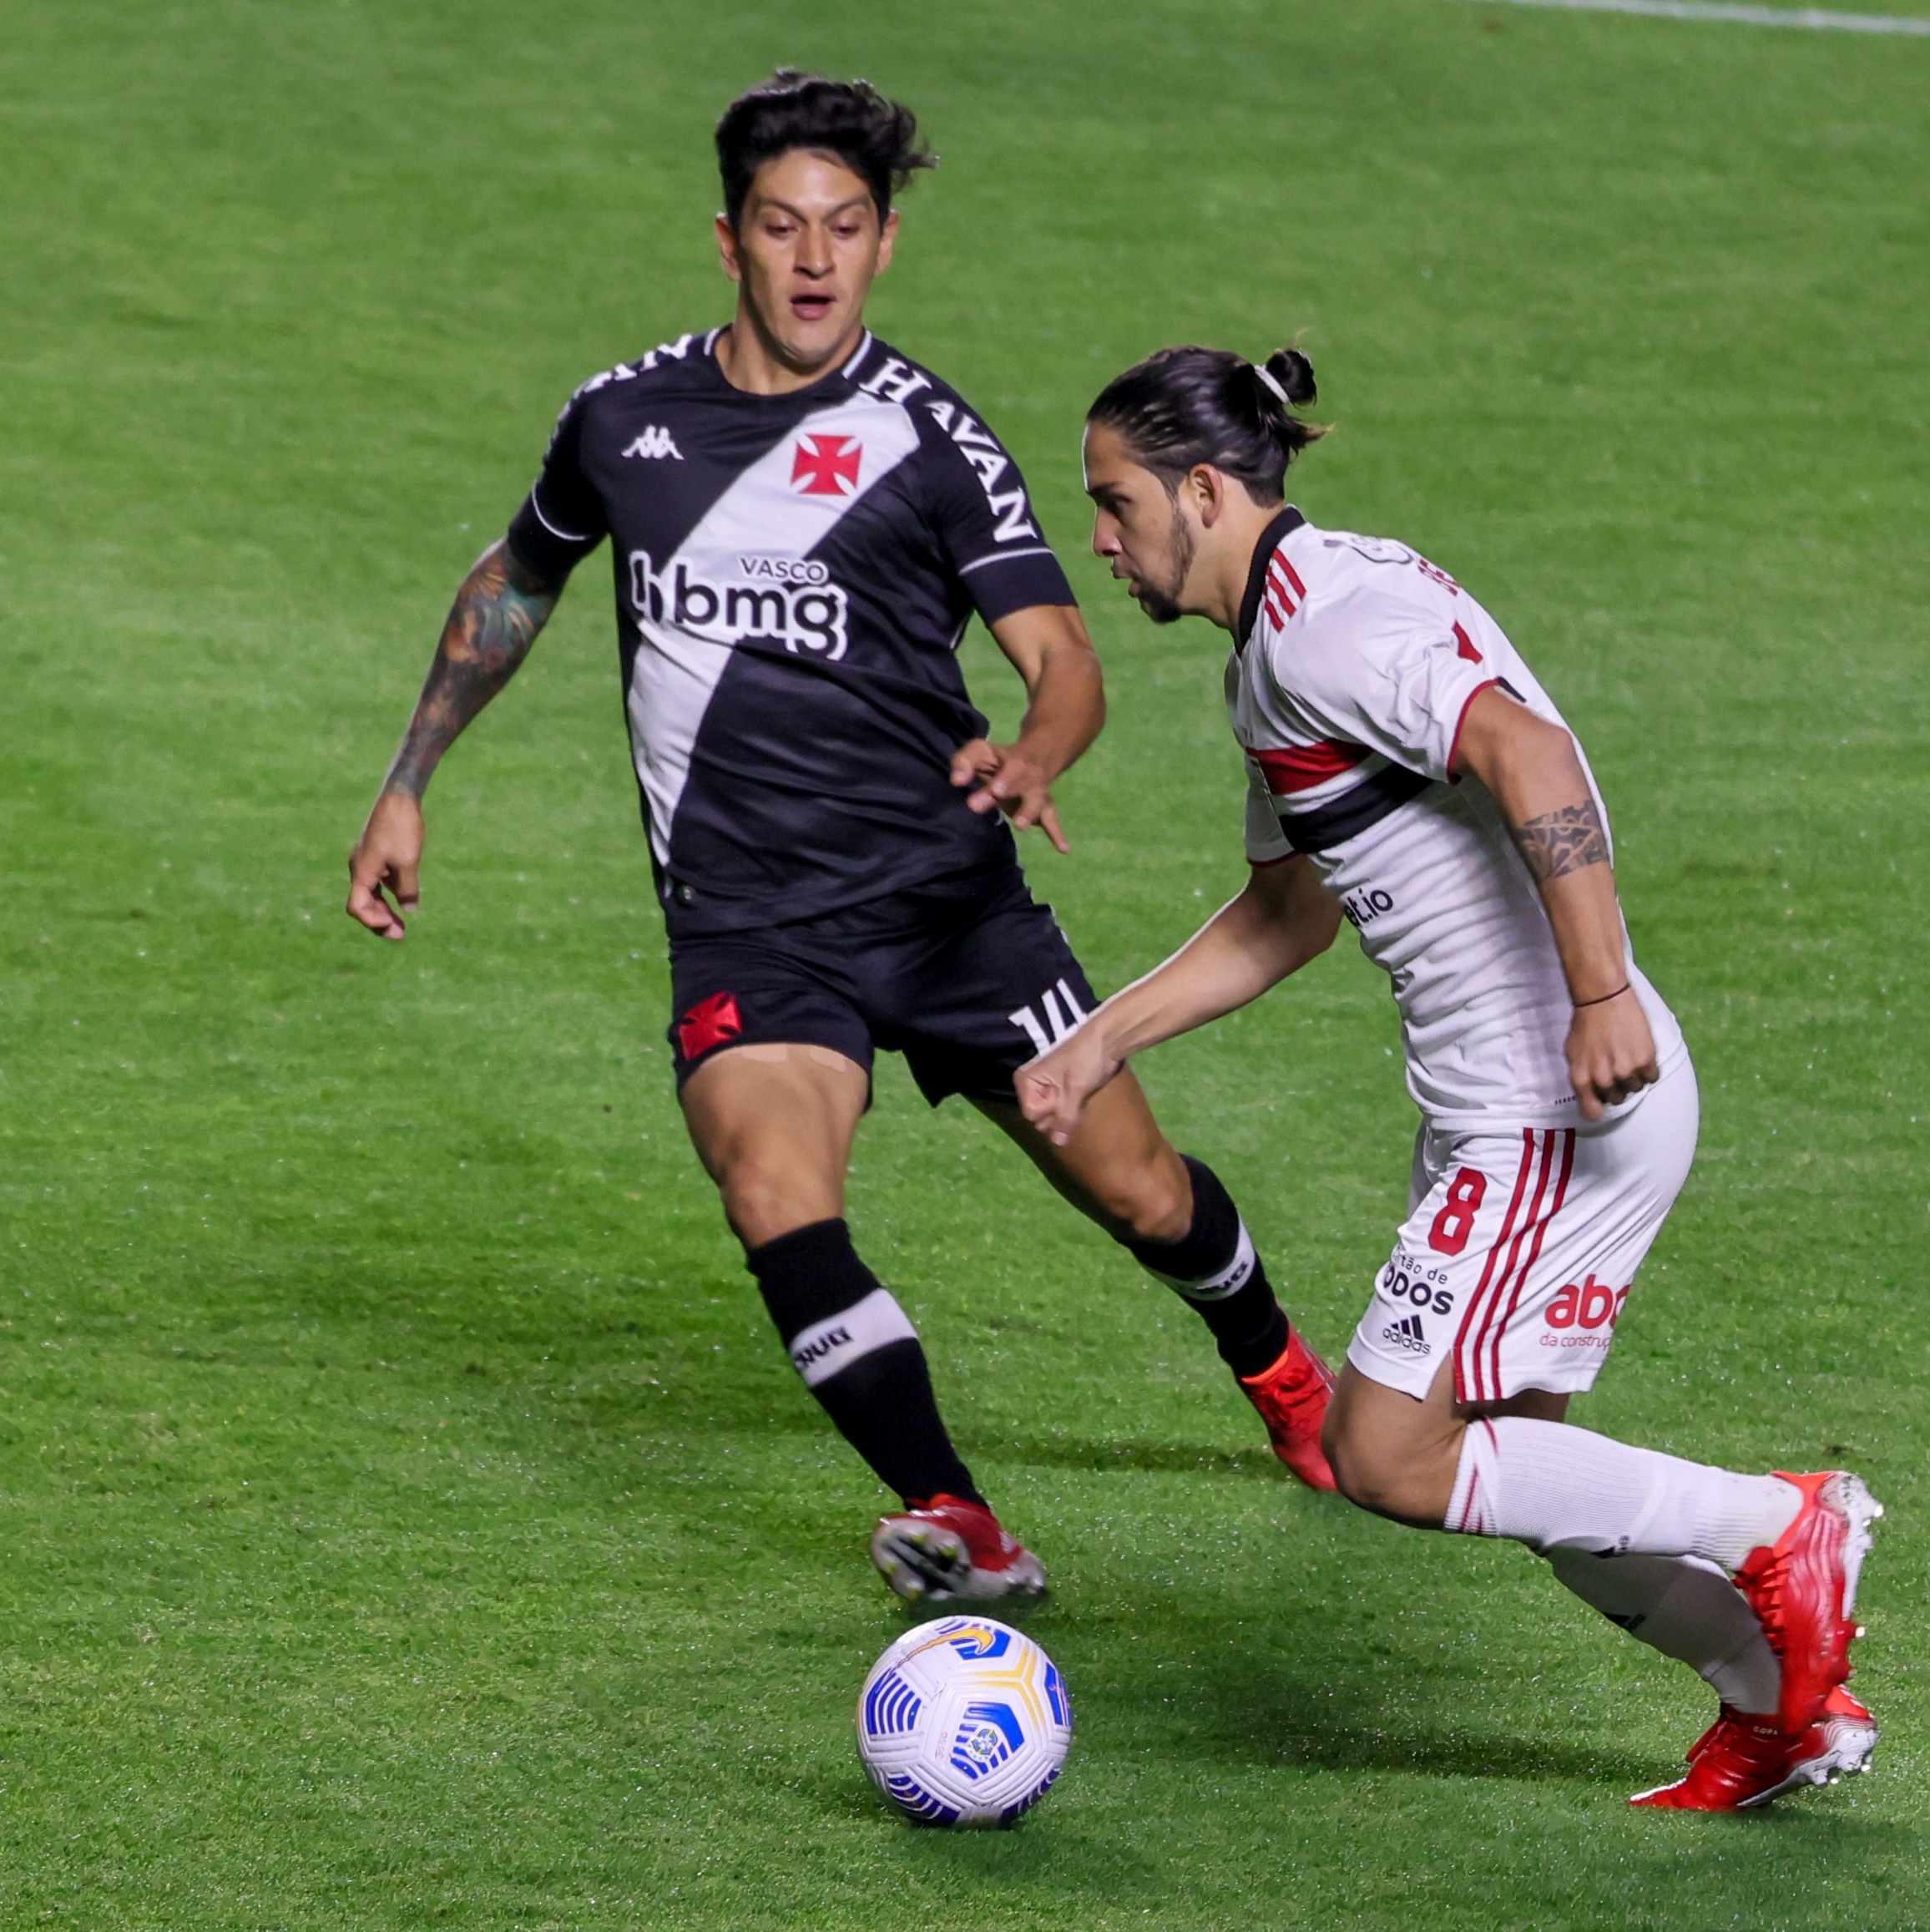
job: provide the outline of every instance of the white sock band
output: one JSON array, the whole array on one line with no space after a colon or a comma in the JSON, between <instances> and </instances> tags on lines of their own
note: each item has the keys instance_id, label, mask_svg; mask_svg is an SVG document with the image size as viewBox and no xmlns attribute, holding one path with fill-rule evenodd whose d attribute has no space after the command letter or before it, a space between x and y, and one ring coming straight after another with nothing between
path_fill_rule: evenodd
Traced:
<instances>
[{"instance_id":1,"label":"white sock band","mask_svg":"<svg viewBox=\"0 0 1930 1932\"><path fill-rule=\"evenodd\" d=\"M882 1287L876 1288L851 1307L797 1333L789 1348L794 1365L808 1387L815 1388L871 1353L897 1341L917 1338L917 1331L893 1297Z\"/></svg>"},{"instance_id":2,"label":"white sock band","mask_svg":"<svg viewBox=\"0 0 1930 1932\"><path fill-rule=\"evenodd\" d=\"M1239 1292L1251 1276L1256 1262L1256 1250L1242 1220L1239 1224L1235 1253L1225 1267L1212 1276L1190 1281L1161 1272L1148 1266L1148 1272L1190 1301L1205 1302L1222 1300Z\"/></svg>"},{"instance_id":3,"label":"white sock band","mask_svg":"<svg viewBox=\"0 0 1930 1932\"><path fill-rule=\"evenodd\" d=\"M1793 1520L1802 1501L1799 1491L1778 1478L1742 1475L1629 1445L1569 1425L1516 1417L1472 1422L1466 1430L1445 1528L1461 1533L1513 1538L1542 1551L1563 1544L1617 1555L1636 1551L1664 1555L1700 1555L1734 1573L1753 1548L1774 1542Z\"/></svg>"}]
</instances>

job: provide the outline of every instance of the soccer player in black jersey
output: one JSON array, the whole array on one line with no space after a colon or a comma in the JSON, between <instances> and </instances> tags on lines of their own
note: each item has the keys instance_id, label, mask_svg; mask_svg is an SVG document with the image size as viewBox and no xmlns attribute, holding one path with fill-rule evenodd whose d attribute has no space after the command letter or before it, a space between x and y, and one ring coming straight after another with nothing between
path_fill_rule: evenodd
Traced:
<instances>
[{"instance_id":1,"label":"soccer player in black jersey","mask_svg":"<svg viewBox=\"0 0 1930 1932\"><path fill-rule=\"evenodd\" d=\"M655 879L670 938L676 1076L688 1127L794 1364L836 1426L903 1505L873 1534L873 1559L906 1597L988 1598L1043 1588L1038 1560L1000 1526L948 1439L913 1326L856 1253L844 1216L844 1176L878 1047L902 1052L928 1100L961 1094L1013 1136L1058 1189L1200 1311L1290 1469L1316 1487L1332 1486L1318 1440L1331 1378L1289 1328L1230 1198L1208 1167L1172 1150L1129 1074L1111 1083L1063 1147L1033 1130L1015 1105L1013 1073L1076 1024L1096 1000L1052 915L1028 893L1010 827L1038 826L1065 850L1049 787L1101 728L1101 678L1073 596L1010 456L952 389L866 330L863 305L897 239L892 195L926 165L912 114L870 89L784 71L730 105L716 130L725 204L716 238L738 301L730 325L683 337L586 382L564 407L531 495L460 589L413 719L351 861L350 914L396 940L417 896L422 793L442 753L518 667L578 562L611 539L626 704ZM1015 743L993 744L967 694L954 653L975 610L1025 682L1030 703Z\"/></svg>"}]
</instances>

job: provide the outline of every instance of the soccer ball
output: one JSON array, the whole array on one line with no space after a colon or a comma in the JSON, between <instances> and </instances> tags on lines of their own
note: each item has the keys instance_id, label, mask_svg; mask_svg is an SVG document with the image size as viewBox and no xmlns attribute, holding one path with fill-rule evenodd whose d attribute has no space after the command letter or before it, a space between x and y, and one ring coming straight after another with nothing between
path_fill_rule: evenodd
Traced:
<instances>
[{"instance_id":1,"label":"soccer ball","mask_svg":"<svg viewBox=\"0 0 1930 1932\"><path fill-rule=\"evenodd\" d=\"M1070 1703L1058 1671L1038 1645L1016 1630L988 1618L961 1615L922 1624L898 1638L875 1663L861 1692L856 1713L857 1749L866 1770L887 1801L916 1823L972 1828L1011 1825L1043 1795L1059 1774L1073 1737Z\"/></svg>"}]
</instances>

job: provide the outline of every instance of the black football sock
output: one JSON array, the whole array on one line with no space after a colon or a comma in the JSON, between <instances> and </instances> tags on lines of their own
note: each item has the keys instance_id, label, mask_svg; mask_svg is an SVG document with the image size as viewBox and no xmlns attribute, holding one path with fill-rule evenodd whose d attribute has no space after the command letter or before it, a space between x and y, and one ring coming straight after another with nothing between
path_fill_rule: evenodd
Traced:
<instances>
[{"instance_id":1,"label":"black football sock","mask_svg":"<svg viewBox=\"0 0 1930 1932\"><path fill-rule=\"evenodd\" d=\"M811 1223L747 1252L746 1261L796 1368L835 1425L886 1486L909 1503L943 1493L983 1503L939 1415L922 1347L907 1316L856 1253L844 1219Z\"/></svg>"},{"instance_id":2,"label":"black football sock","mask_svg":"<svg viewBox=\"0 0 1930 1932\"><path fill-rule=\"evenodd\" d=\"M1181 1156L1193 1186L1192 1224L1180 1241L1170 1244L1126 1237L1121 1242L1149 1272L1173 1288L1196 1310L1215 1338L1220 1356L1237 1376L1255 1377L1273 1364L1289 1343L1290 1326L1232 1199L1213 1171L1191 1156Z\"/></svg>"}]
</instances>

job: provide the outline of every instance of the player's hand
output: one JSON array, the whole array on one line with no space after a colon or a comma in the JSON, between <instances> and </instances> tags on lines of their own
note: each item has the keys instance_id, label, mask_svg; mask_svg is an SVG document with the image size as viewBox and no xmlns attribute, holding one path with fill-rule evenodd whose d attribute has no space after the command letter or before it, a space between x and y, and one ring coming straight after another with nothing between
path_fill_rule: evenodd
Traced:
<instances>
[{"instance_id":1,"label":"player's hand","mask_svg":"<svg viewBox=\"0 0 1930 1932\"><path fill-rule=\"evenodd\" d=\"M1660 1073L1653 1035L1640 1002L1631 988L1610 1000L1576 1009L1565 1044L1569 1067L1582 1116L1589 1122L1600 1120L1607 1110L1659 1080Z\"/></svg>"},{"instance_id":2,"label":"player's hand","mask_svg":"<svg viewBox=\"0 0 1930 1932\"><path fill-rule=\"evenodd\" d=\"M952 756L950 780L956 787L975 786L966 802L969 808L981 814L996 809L1003 811L1018 830L1038 825L1060 853L1069 852L1050 792L1051 775L1023 745L1000 746L982 738L968 741Z\"/></svg>"},{"instance_id":3,"label":"player's hand","mask_svg":"<svg viewBox=\"0 0 1930 1932\"><path fill-rule=\"evenodd\" d=\"M1078 1126L1085 1103L1119 1073L1124 1062L1108 1050L1099 1029L1089 1023L1066 1037L1049 1051L1018 1069L1013 1079L1018 1106L1028 1122L1056 1146L1065 1146Z\"/></svg>"},{"instance_id":4,"label":"player's hand","mask_svg":"<svg viewBox=\"0 0 1930 1932\"><path fill-rule=\"evenodd\" d=\"M351 886L345 910L376 935L399 942L407 930L400 909L413 909L419 902L418 870L425 835L420 802L403 793L386 793L378 799L348 862Z\"/></svg>"}]
</instances>

